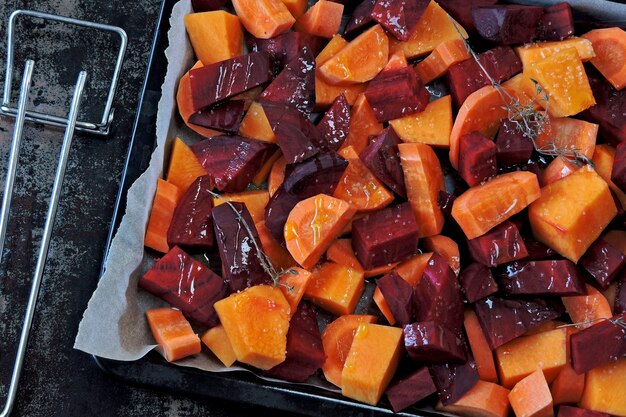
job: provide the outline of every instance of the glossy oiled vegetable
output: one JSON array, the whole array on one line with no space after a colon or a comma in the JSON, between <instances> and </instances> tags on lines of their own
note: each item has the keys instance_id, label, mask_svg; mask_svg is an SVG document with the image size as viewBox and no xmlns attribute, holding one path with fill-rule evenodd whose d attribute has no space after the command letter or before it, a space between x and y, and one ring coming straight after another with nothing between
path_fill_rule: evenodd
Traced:
<instances>
[{"instance_id":1,"label":"glossy oiled vegetable","mask_svg":"<svg viewBox=\"0 0 626 417\"><path fill-rule=\"evenodd\" d=\"M157 343L163 350L168 361L175 361L200 352L201 348L200 340L180 311L168 307L146 310L146 317L150 326L153 335Z\"/></svg>"},{"instance_id":2,"label":"glossy oiled vegetable","mask_svg":"<svg viewBox=\"0 0 626 417\"><path fill-rule=\"evenodd\" d=\"M167 241L167 235L174 213L176 207L180 198L180 192L178 187L166 181L159 179L157 183L157 188L152 207L148 223L144 241L144 245L157 251L165 253L169 250L169 245Z\"/></svg>"}]
</instances>

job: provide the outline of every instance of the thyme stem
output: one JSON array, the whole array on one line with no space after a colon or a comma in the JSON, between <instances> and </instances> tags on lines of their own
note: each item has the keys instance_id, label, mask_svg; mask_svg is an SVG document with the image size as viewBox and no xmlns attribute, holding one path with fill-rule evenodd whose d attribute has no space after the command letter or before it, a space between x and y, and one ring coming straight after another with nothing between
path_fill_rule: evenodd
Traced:
<instances>
[{"instance_id":1,"label":"thyme stem","mask_svg":"<svg viewBox=\"0 0 626 417\"><path fill-rule=\"evenodd\" d=\"M578 323L568 324L557 326L557 328L576 327L592 324L602 321L607 321L612 324L623 328L626 329L626 321L625 321L620 317L615 319L605 318L600 318L587 321Z\"/></svg>"}]
</instances>

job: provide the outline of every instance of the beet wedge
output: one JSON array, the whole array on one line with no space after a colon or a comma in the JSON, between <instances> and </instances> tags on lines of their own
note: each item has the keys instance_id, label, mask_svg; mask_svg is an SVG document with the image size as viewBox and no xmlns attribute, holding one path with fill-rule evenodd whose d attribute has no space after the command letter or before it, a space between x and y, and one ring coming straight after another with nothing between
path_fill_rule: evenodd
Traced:
<instances>
[{"instance_id":1,"label":"beet wedge","mask_svg":"<svg viewBox=\"0 0 626 417\"><path fill-rule=\"evenodd\" d=\"M231 100L197 111L190 116L188 122L192 124L202 126L211 129L232 133L237 133L245 112L245 100Z\"/></svg>"},{"instance_id":2,"label":"beet wedge","mask_svg":"<svg viewBox=\"0 0 626 417\"><path fill-rule=\"evenodd\" d=\"M365 28L376 21L372 18L372 12L376 4L377 0L363 0L360 4L356 6L349 19L346 25L344 33L345 35L349 35Z\"/></svg>"},{"instance_id":3,"label":"beet wedge","mask_svg":"<svg viewBox=\"0 0 626 417\"><path fill-rule=\"evenodd\" d=\"M595 123L599 125L599 136L604 137L609 144L616 146L626 141L626 117L623 117L623 109L626 108L626 88L619 91L615 90L607 80L601 75L594 71L588 71L589 83L597 104L584 111L581 115L583 119Z\"/></svg>"},{"instance_id":4,"label":"beet wedge","mask_svg":"<svg viewBox=\"0 0 626 417\"><path fill-rule=\"evenodd\" d=\"M518 228L512 221L505 221L492 229L488 232L480 237L468 240L468 246L471 257L476 261L488 267L492 267L507 263L516 260L522 259L528 257L528 252Z\"/></svg>"},{"instance_id":5,"label":"beet wedge","mask_svg":"<svg viewBox=\"0 0 626 417\"><path fill-rule=\"evenodd\" d=\"M567 2L563 2L551 6L544 9L544 13L538 25L535 36L537 40L550 41L560 41L574 35L574 24L571 6Z\"/></svg>"},{"instance_id":6,"label":"beet wedge","mask_svg":"<svg viewBox=\"0 0 626 417\"><path fill-rule=\"evenodd\" d=\"M404 344L410 358L417 362L423 362L433 364L456 363L462 363L467 360L464 342L454 333L434 321L410 323L404 327Z\"/></svg>"},{"instance_id":7,"label":"beet wedge","mask_svg":"<svg viewBox=\"0 0 626 417\"><path fill-rule=\"evenodd\" d=\"M282 105L295 108L304 114L308 114L312 111L315 104L315 57L309 47L305 46L292 61L288 63L280 73L269 85L258 98L258 101L263 104L267 104Z\"/></svg>"},{"instance_id":8,"label":"beet wedge","mask_svg":"<svg viewBox=\"0 0 626 417\"><path fill-rule=\"evenodd\" d=\"M459 276L459 280L466 298L471 304L498 291L498 286L489 267L479 263L472 263L462 271Z\"/></svg>"},{"instance_id":9,"label":"beet wedge","mask_svg":"<svg viewBox=\"0 0 626 417\"><path fill-rule=\"evenodd\" d=\"M413 290L412 286L395 272L392 271L376 281L376 283L389 307L392 314L398 324L403 325L409 324L412 320L413 314Z\"/></svg>"},{"instance_id":10,"label":"beet wedge","mask_svg":"<svg viewBox=\"0 0 626 417\"><path fill-rule=\"evenodd\" d=\"M431 0L377 0L371 13L372 18L379 23L398 40L404 41L408 40L422 15Z\"/></svg>"},{"instance_id":11,"label":"beet wedge","mask_svg":"<svg viewBox=\"0 0 626 417\"><path fill-rule=\"evenodd\" d=\"M281 106L273 106L265 105L264 109L266 116L275 135L279 146L288 164L301 162L317 154L319 151L318 145L323 143L324 139L313 123L304 115L299 111L293 108Z\"/></svg>"},{"instance_id":12,"label":"beet wedge","mask_svg":"<svg viewBox=\"0 0 626 417\"><path fill-rule=\"evenodd\" d=\"M497 0L439 0L439 5L457 21L461 24L462 27L468 31L475 31L474 22L471 12L473 8L484 6L491 6L497 3Z\"/></svg>"},{"instance_id":13,"label":"beet wedge","mask_svg":"<svg viewBox=\"0 0 626 417\"><path fill-rule=\"evenodd\" d=\"M174 212L167 235L168 243L170 247L178 246L208 250L212 249L214 245L213 227L211 213L213 206L212 201L212 197L210 193L213 187L213 182L210 176L206 175L197 178L188 189L182 197Z\"/></svg>"},{"instance_id":14,"label":"beet wedge","mask_svg":"<svg viewBox=\"0 0 626 417\"><path fill-rule=\"evenodd\" d=\"M618 360L626 357L626 328L623 323L626 323L626 312L611 318L611 321L602 321L591 326L572 335L570 340L571 344L571 349L572 367L579 374L584 373L594 368L610 362ZM621 319L621 324L616 322Z\"/></svg>"},{"instance_id":15,"label":"beet wedge","mask_svg":"<svg viewBox=\"0 0 626 417\"><path fill-rule=\"evenodd\" d=\"M626 257L622 251L614 247L604 239L600 238L591 245L587 251L579 261L579 265L583 267L597 282L603 289L608 288L609 284L616 278L618 274L626 265Z\"/></svg>"},{"instance_id":16,"label":"beet wedge","mask_svg":"<svg viewBox=\"0 0 626 417\"><path fill-rule=\"evenodd\" d=\"M324 142L320 144L320 147L331 150L336 151L341 147L348 135L350 123L350 106L343 93L336 98L331 106L326 112L321 120L317 123L317 128L324 139Z\"/></svg>"},{"instance_id":17,"label":"beet wedge","mask_svg":"<svg viewBox=\"0 0 626 417\"><path fill-rule=\"evenodd\" d=\"M392 126L391 125L378 135L371 138L369 146L360 154L360 158L363 162L377 178L391 189L402 198L406 198L407 194L404 176L399 155L398 146L401 142Z\"/></svg>"},{"instance_id":18,"label":"beet wedge","mask_svg":"<svg viewBox=\"0 0 626 417\"><path fill-rule=\"evenodd\" d=\"M436 392L436 388L427 367L423 366L391 382L385 394L393 409L397 413Z\"/></svg>"},{"instance_id":19,"label":"beet wedge","mask_svg":"<svg viewBox=\"0 0 626 417\"><path fill-rule=\"evenodd\" d=\"M503 45L521 44L531 42L535 37L541 20L544 14L544 9L541 7L517 5L495 5L493 6L479 7L472 9L472 14L474 21L474 25L481 36L489 41Z\"/></svg>"},{"instance_id":20,"label":"beet wedge","mask_svg":"<svg viewBox=\"0 0 626 417\"><path fill-rule=\"evenodd\" d=\"M276 150L276 146L271 143L239 136L215 136L199 142L191 147L193 152L205 170L213 179L219 191L228 192L237 192L244 191L246 187L252 180L263 165Z\"/></svg>"},{"instance_id":21,"label":"beet wedge","mask_svg":"<svg viewBox=\"0 0 626 417\"><path fill-rule=\"evenodd\" d=\"M503 292L507 294L524 295L567 296L586 294L586 291L583 278L578 272L575 264L568 260L546 260L523 262L525 261L514 262L508 265L498 276L498 281Z\"/></svg>"},{"instance_id":22,"label":"beet wedge","mask_svg":"<svg viewBox=\"0 0 626 417\"><path fill-rule=\"evenodd\" d=\"M532 141L523 135L523 133L514 126L512 122L508 120L504 120L499 129L496 140L496 158L499 165L514 165L528 162L534 149Z\"/></svg>"},{"instance_id":23,"label":"beet wedge","mask_svg":"<svg viewBox=\"0 0 626 417\"><path fill-rule=\"evenodd\" d=\"M430 366L430 372L438 392L440 400L444 406L455 402L473 388L479 380L479 375L475 360L471 358L462 364L450 364L434 365Z\"/></svg>"},{"instance_id":24,"label":"beet wedge","mask_svg":"<svg viewBox=\"0 0 626 417\"><path fill-rule=\"evenodd\" d=\"M219 320L216 312L213 307L214 303L226 297L228 293L228 287L224 280L199 262L194 259L178 247L174 247L153 266L139 281L139 286L145 290L167 302L172 306L182 311L184 315L194 322L210 328L218 324Z\"/></svg>"},{"instance_id":25,"label":"beet wedge","mask_svg":"<svg viewBox=\"0 0 626 417\"><path fill-rule=\"evenodd\" d=\"M287 32L268 39L262 39L251 36L246 37L246 42L250 51L257 52L264 52L269 54L275 62L277 67L281 69L298 57L302 50L306 47L316 56L321 50L324 44L325 39L302 32Z\"/></svg>"},{"instance_id":26,"label":"beet wedge","mask_svg":"<svg viewBox=\"0 0 626 417\"><path fill-rule=\"evenodd\" d=\"M471 132L464 135L460 138L459 157L458 171L460 175L470 187L481 183L497 175L496 154L496 146L494 142L479 132Z\"/></svg>"}]
</instances>

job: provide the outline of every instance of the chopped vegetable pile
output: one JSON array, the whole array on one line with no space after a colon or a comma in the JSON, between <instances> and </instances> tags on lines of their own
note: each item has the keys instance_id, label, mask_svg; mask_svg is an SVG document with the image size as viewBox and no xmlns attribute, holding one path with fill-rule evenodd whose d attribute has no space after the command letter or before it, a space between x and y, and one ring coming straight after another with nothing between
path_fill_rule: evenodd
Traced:
<instances>
[{"instance_id":1,"label":"chopped vegetable pile","mask_svg":"<svg viewBox=\"0 0 626 417\"><path fill-rule=\"evenodd\" d=\"M626 32L620 28L575 28L568 3L547 7L496 4L496 0L410 0L316 1L309 8L306 0L191 0L195 11L184 20L198 62L181 78L177 96L179 115L198 136L175 138L165 179L159 179L144 242L158 260L138 285L172 306L146 311L147 321L170 362L192 355L212 355L227 367L237 363L253 367L264 375L298 383L320 375L351 399L399 411L415 404L435 404L438 410L468 416L564 417L626 416L626 55ZM335 318L320 331L319 310ZM367 314L355 314L356 305L367 305Z\"/></svg>"}]
</instances>

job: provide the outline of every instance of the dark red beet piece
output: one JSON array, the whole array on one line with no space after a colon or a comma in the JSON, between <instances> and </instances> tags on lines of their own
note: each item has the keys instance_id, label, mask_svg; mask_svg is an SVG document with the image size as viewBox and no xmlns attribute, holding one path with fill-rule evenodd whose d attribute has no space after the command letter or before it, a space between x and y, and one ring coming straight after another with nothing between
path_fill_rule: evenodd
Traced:
<instances>
[{"instance_id":1,"label":"dark red beet piece","mask_svg":"<svg viewBox=\"0 0 626 417\"><path fill-rule=\"evenodd\" d=\"M272 62L269 54L262 52L257 52L233 58L190 70L189 74L192 94L193 107L196 111L270 81L273 76Z\"/></svg>"},{"instance_id":2,"label":"dark red beet piece","mask_svg":"<svg viewBox=\"0 0 626 417\"><path fill-rule=\"evenodd\" d=\"M443 190L440 190L438 196L438 204L441 209L448 219L452 219L452 206L456 198L455 196Z\"/></svg>"},{"instance_id":3,"label":"dark red beet piece","mask_svg":"<svg viewBox=\"0 0 626 417\"><path fill-rule=\"evenodd\" d=\"M622 142L626 142L626 117L624 117L624 108L626 108L626 88L619 91L615 90L605 78L596 72L588 71L589 82L597 104L585 111L580 115L586 120L595 123L599 125L599 136L604 138L609 143L614 146L618 145Z\"/></svg>"},{"instance_id":4,"label":"dark red beet piece","mask_svg":"<svg viewBox=\"0 0 626 417\"><path fill-rule=\"evenodd\" d=\"M245 112L245 100L230 100L198 111L190 116L189 123L221 131L233 133L237 133Z\"/></svg>"},{"instance_id":5,"label":"dark red beet piece","mask_svg":"<svg viewBox=\"0 0 626 417\"><path fill-rule=\"evenodd\" d=\"M607 321L601 321L591 326L572 335L570 340L572 367L579 374L584 373L594 368L626 357L626 317L625 313L612 317L611 321L621 320L621 324Z\"/></svg>"},{"instance_id":6,"label":"dark red beet piece","mask_svg":"<svg viewBox=\"0 0 626 417\"><path fill-rule=\"evenodd\" d=\"M538 326L545 322L559 317L564 311L563 305L553 300L533 299L518 299L512 298L506 299L493 296L475 301L474 309L489 345L492 350Z\"/></svg>"},{"instance_id":7,"label":"dark red beet piece","mask_svg":"<svg viewBox=\"0 0 626 417\"><path fill-rule=\"evenodd\" d=\"M326 356L323 349L321 337L318 325L317 314L315 308L306 302L300 302L294 315L290 318L289 329L287 335L287 341L286 358L284 362L264 372L265 375L292 382L304 382L320 368L326 360Z\"/></svg>"},{"instance_id":8,"label":"dark red beet piece","mask_svg":"<svg viewBox=\"0 0 626 417\"><path fill-rule=\"evenodd\" d=\"M459 280L466 298L468 302L473 303L498 291L498 287L496 282L490 269L484 265L477 263L471 264L460 273Z\"/></svg>"},{"instance_id":9,"label":"dark red beet piece","mask_svg":"<svg viewBox=\"0 0 626 417\"><path fill-rule=\"evenodd\" d=\"M290 193L286 191L283 185L281 185L270 199L265 209L265 225L277 242L284 243L284 226L291 211L298 202L303 199L298 196Z\"/></svg>"},{"instance_id":10,"label":"dark red beet piece","mask_svg":"<svg viewBox=\"0 0 626 417\"><path fill-rule=\"evenodd\" d=\"M315 57L309 48L305 46L292 61L288 63L280 73L269 85L258 98L258 101L263 104L269 104L284 105L289 107L293 107L303 113L308 114L312 111L315 104Z\"/></svg>"},{"instance_id":11,"label":"dark red beet piece","mask_svg":"<svg viewBox=\"0 0 626 417\"><path fill-rule=\"evenodd\" d=\"M222 7L226 4L228 0L191 0L193 10L195 13L211 11L220 9Z\"/></svg>"},{"instance_id":12,"label":"dark red beet piece","mask_svg":"<svg viewBox=\"0 0 626 417\"><path fill-rule=\"evenodd\" d=\"M380 290L398 324L405 325L412 321L413 313L413 290L412 286L395 272L392 271L376 281L376 285Z\"/></svg>"},{"instance_id":13,"label":"dark red beet piece","mask_svg":"<svg viewBox=\"0 0 626 417\"><path fill-rule=\"evenodd\" d=\"M323 137L314 124L304 115L297 110L288 107L274 106L267 105L263 108L274 133L279 146L288 164L303 161L313 156L319 152L318 144L323 143Z\"/></svg>"},{"instance_id":14,"label":"dark red beet piece","mask_svg":"<svg viewBox=\"0 0 626 417\"><path fill-rule=\"evenodd\" d=\"M320 146L324 148L336 151L339 149L347 137L349 132L350 118L350 107L343 93L336 98L331 106L324 115L317 125L317 128L325 140Z\"/></svg>"},{"instance_id":15,"label":"dark red beet piece","mask_svg":"<svg viewBox=\"0 0 626 417\"><path fill-rule=\"evenodd\" d=\"M517 129L513 123L505 119L499 129L496 140L496 158L499 165L512 165L526 163L530 158L534 149L532 141L523 135L521 131Z\"/></svg>"},{"instance_id":16,"label":"dark red beet piece","mask_svg":"<svg viewBox=\"0 0 626 417\"><path fill-rule=\"evenodd\" d=\"M418 362L425 362L431 364L458 363L462 363L467 360L466 349L463 341L451 331L437 323L433 321L428 321L424 322L417 322L404 326L404 345L411 359Z\"/></svg>"},{"instance_id":17,"label":"dark red beet piece","mask_svg":"<svg viewBox=\"0 0 626 417\"><path fill-rule=\"evenodd\" d=\"M208 250L213 248L214 237L211 213L213 206L210 192L213 187L211 176L205 175L196 179L182 197L175 210L168 231L167 239L169 247L178 246Z\"/></svg>"},{"instance_id":18,"label":"dark red beet piece","mask_svg":"<svg viewBox=\"0 0 626 417\"><path fill-rule=\"evenodd\" d=\"M387 264L404 260L418 253L418 226L409 203L403 203L398 205L380 210L353 221L352 228L352 244L359 262L366 269L370 269Z\"/></svg>"},{"instance_id":19,"label":"dark red beet piece","mask_svg":"<svg viewBox=\"0 0 626 417\"><path fill-rule=\"evenodd\" d=\"M255 52L268 52L275 61L278 67L282 68L296 58L305 47L309 48L313 55L317 55L321 50L324 44L325 39L302 32L286 32L270 39L265 39L255 38L251 36L245 37L249 50Z\"/></svg>"},{"instance_id":20,"label":"dark red beet piece","mask_svg":"<svg viewBox=\"0 0 626 417\"><path fill-rule=\"evenodd\" d=\"M436 392L436 388L427 367L421 367L406 376L392 382L387 389L386 396L391 405L393 410L397 413Z\"/></svg>"},{"instance_id":21,"label":"dark red beet piece","mask_svg":"<svg viewBox=\"0 0 626 417\"><path fill-rule=\"evenodd\" d=\"M228 204L222 204L213 208L212 212L215 234L221 259L224 278L229 284L230 292L237 292L254 285L271 283L272 279L262 266L258 256L257 245L261 246L257 230L245 204L236 202Z\"/></svg>"},{"instance_id":22,"label":"dark red beet piece","mask_svg":"<svg viewBox=\"0 0 626 417\"><path fill-rule=\"evenodd\" d=\"M434 321L456 333L462 328L464 318L462 293L456 275L443 258L438 253L433 253L429 260L420 280L414 289L414 305L415 317L418 322L425 321Z\"/></svg>"},{"instance_id":23,"label":"dark red beet piece","mask_svg":"<svg viewBox=\"0 0 626 417\"><path fill-rule=\"evenodd\" d=\"M606 413L595 411L585 409L566 405L560 405L559 410L557 417L610 417L610 415Z\"/></svg>"},{"instance_id":24,"label":"dark red beet piece","mask_svg":"<svg viewBox=\"0 0 626 417\"><path fill-rule=\"evenodd\" d=\"M616 149L615 157L611 175L611 180L624 192L626 192L626 141L619 144Z\"/></svg>"},{"instance_id":25,"label":"dark red beet piece","mask_svg":"<svg viewBox=\"0 0 626 417\"><path fill-rule=\"evenodd\" d=\"M451 94L457 107L460 107L467 97L472 93L485 86L490 85L490 81L486 76L476 61L472 58L453 65L448 71L447 78ZM488 73L495 81L499 83L508 79L522 71L522 64L512 48L505 46L500 46L477 55L479 60Z\"/></svg>"},{"instance_id":26,"label":"dark red beet piece","mask_svg":"<svg viewBox=\"0 0 626 417\"><path fill-rule=\"evenodd\" d=\"M618 249L609 244L605 239L599 238L589 247L587 251L579 261L579 265L583 267L596 281L605 290L616 277L618 273L626 264L626 256Z\"/></svg>"},{"instance_id":27,"label":"dark red beet piece","mask_svg":"<svg viewBox=\"0 0 626 417\"><path fill-rule=\"evenodd\" d=\"M407 41L431 0L377 0L371 13L371 17L379 23L397 39L403 41Z\"/></svg>"},{"instance_id":28,"label":"dark red beet piece","mask_svg":"<svg viewBox=\"0 0 626 417\"><path fill-rule=\"evenodd\" d=\"M497 174L496 157L496 144L490 139L478 132L472 132L463 135L460 139L459 152L459 159L458 170L460 175L466 182L470 186L478 185Z\"/></svg>"},{"instance_id":29,"label":"dark red beet piece","mask_svg":"<svg viewBox=\"0 0 626 417\"><path fill-rule=\"evenodd\" d=\"M429 367L430 372L438 392L440 400L444 406L455 402L459 399L475 386L479 379L479 376L476 364L472 357L468 361L463 364L451 364L433 365Z\"/></svg>"},{"instance_id":30,"label":"dark red beet piece","mask_svg":"<svg viewBox=\"0 0 626 417\"><path fill-rule=\"evenodd\" d=\"M399 156L398 146L401 142L393 127L389 126L378 135L371 138L368 147L360 154L360 158L363 162L378 179L390 188L401 197L406 198L406 188L401 164Z\"/></svg>"},{"instance_id":31,"label":"dark red beet piece","mask_svg":"<svg viewBox=\"0 0 626 417\"><path fill-rule=\"evenodd\" d=\"M468 246L471 257L476 261L490 267L492 267L527 257L528 255L524 242L517 226L512 221L505 221L478 238L468 240Z\"/></svg>"},{"instance_id":32,"label":"dark red beet piece","mask_svg":"<svg viewBox=\"0 0 626 417\"><path fill-rule=\"evenodd\" d=\"M353 11L344 31L344 35L350 35L351 33L359 31L367 26L372 23L375 22L371 15L376 3L376 0L363 0Z\"/></svg>"},{"instance_id":33,"label":"dark red beet piece","mask_svg":"<svg viewBox=\"0 0 626 417\"><path fill-rule=\"evenodd\" d=\"M523 240L528 253L528 258L532 260L540 260L553 257L558 254L551 248L539 242L532 237L528 236L524 236Z\"/></svg>"},{"instance_id":34,"label":"dark red beet piece","mask_svg":"<svg viewBox=\"0 0 626 417\"><path fill-rule=\"evenodd\" d=\"M560 41L570 36L574 35L574 24L571 7L568 3L564 2L550 6L544 9L544 13L537 28L536 39L546 41Z\"/></svg>"},{"instance_id":35,"label":"dark red beet piece","mask_svg":"<svg viewBox=\"0 0 626 417\"><path fill-rule=\"evenodd\" d=\"M497 0L440 0L438 2L440 6L456 20L468 31L473 31L475 30L473 18L471 12L472 8L484 6L491 6L496 4Z\"/></svg>"},{"instance_id":36,"label":"dark red beet piece","mask_svg":"<svg viewBox=\"0 0 626 417\"><path fill-rule=\"evenodd\" d=\"M495 6L479 7L472 9L472 14L474 21L474 25L481 36L486 39L492 42L504 45L510 45L527 43L532 41L535 36L540 21L544 13L544 9L540 7L517 5L493 5Z\"/></svg>"},{"instance_id":37,"label":"dark red beet piece","mask_svg":"<svg viewBox=\"0 0 626 417\"><path fill-rule=\"evenodd\" d=\"M182 311L185 316L197 323L207 327L213 327L219 323L218 316L213 307L214 303L226 297L228 288L224 280L199 262L195 260L181 249L175 246L152 267L139 281L139 286L145 290L167 302L172 306Z\"/></svg>"},{"instance_id":38,"label":"dark red beet piece","mask_svg":"<svg viewBox=\"0 0 626 417\"><path fill-rule=\"evenodd\" d=\"M379 122L384 122L401 117L404 115L422 111L427 105L430 99L430 95L419 78L411 67L404 67L395 69L382 71L369 83L364 93L366 98Z\"/></svg>"},{"instance_id":39,"label":"dark red beet piece","mask_svg":"<svg viewBox=\"0 0 626 417\"><path fill-rule=\"evenodd\" d=\"M190 147L205 170L214 180L218 190L226 192L238 192L243 191L266 161L276 151L276 146L268 142L237 136L217 136L208 138Z\"/></svg>"},{"instance_id":40,"label":"dark red beet piece","mask_svg":"<svg viewBox=\"0 0 626 417\"><path fill-rule=\"evenodd\" d=\"M566 296L587 294L583 278L578 271L575 264L568 260L550 260L514 262L508 265L498 275L498 281L503 292L507 294L524 295Z\"/></svg>"}]
</instances>

